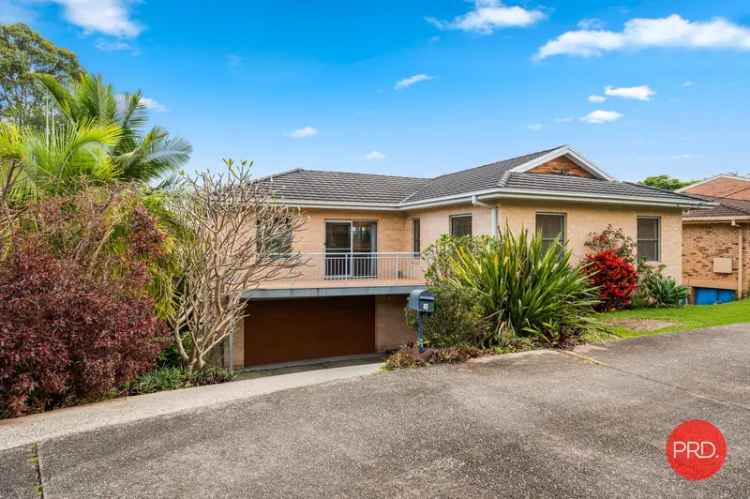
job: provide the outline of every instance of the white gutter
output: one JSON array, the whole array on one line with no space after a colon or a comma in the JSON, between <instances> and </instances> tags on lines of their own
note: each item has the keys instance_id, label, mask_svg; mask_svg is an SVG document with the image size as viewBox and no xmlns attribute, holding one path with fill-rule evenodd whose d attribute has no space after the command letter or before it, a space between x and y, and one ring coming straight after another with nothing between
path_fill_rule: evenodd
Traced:
<instances>
[{"instance_id":1,"label":"white gutter","mask_svg":"<svg viewBox=\"0 0 750 499\"><path fill-rule=\"evenodd\" d=\"M487 208L492 208L492 205L479 201L477 195L472 195L471 200L472 205Z\"/></svg>"},{"instance_id":2,"label":"white gutter","mask_svg":"<svg viewBox=\"0 0 750 499\"><path fill-rule=\"evenodd\" d=\"M686 208L718 206L718 203L695 200L665 200L657 198L634 196L620 196L580 193L572 193L557 191L538 191L502 188L478 191L468 194L462 194L439 197L421 201L399 204L338 202L332 201L315 201L284 199L277 199L280 203L294 207L307 208L342 209L384 211L403 211L436 207L457 204L473 204L479 206L492 207L481 200L502 198L565 201L616 204Z\"/></svg>"}]
</instances>

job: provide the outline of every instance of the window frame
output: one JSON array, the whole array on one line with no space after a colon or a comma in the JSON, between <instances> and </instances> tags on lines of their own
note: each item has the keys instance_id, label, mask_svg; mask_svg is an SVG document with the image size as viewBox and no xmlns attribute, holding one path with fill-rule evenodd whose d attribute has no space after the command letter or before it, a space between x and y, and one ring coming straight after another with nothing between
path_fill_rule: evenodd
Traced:
<instances>
[{"instance_id":1,"label":"window frame","mask_svg":"<svg viewBox=\"0 0 750 499\"><path fill-rule=\"evenodd\" d=\"M541 233L544 248L547 249L547 242L557 242L561 247L566 245L567 239L567 212L549 212L541 211L535 213L535 233ZM544 234L540 227L539 220L539 216L554 216L562 219L562 231L558 235L559 237L555 238L551 237L547 238Z\"/></svg>"},{"instance_id":2,"label":"window frame","mask_svg":"<svg viewBox=\"0 0 750 499\"><path fill-rule=\"evenodd\" d=\"M461 214L450 215L449 220L449 233L451 237L458 237L473 236L473 213L463 213ZM469 233L457 236L454 233L454 221L457 219L461 219L464 218L469 218Z\"/></svg>"},{"instance_id":3,"label":"window frame","mask_svg":"<svg viewBox=\"0 0 750 499\"><path fill-rule=\"evenodd\" d=\"M412 251L415 256L421 255L421 218L412 218Z\"/></svg>"},{"instance_id":4,"label":"window frame","mask_svg":"<svg viewBox=\"0 0 750 499\"><path fill-rule=\"evenodd\" d=\"M662 259L662 250L661 246L662 234L662 228L661 217L656 215L637 215L636 220L636 248L638 259L641 260L642 256L640 247L641 239L645 242L656 242L656 259L648 259L643 257L644 261L647 262L660 263ZM641 238L639 228L641 220L651 220L656 222L656 239L649 239Z\"/></svg>"}]
</instances>

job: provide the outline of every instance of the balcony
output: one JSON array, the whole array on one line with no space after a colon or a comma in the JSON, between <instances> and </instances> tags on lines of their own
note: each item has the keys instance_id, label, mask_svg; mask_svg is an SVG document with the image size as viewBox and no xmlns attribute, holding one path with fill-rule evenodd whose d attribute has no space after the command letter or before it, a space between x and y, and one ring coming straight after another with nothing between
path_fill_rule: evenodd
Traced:
<instances>
[{"instance_id":1,"label":"balcony","mask_svg":"<svg viewBox=\"0 0 750 499\"><path fill-rule=\"evenodd\" d=\"M293 270L293 275L282 275L272 280L264 282L258 289L267 290L316 288L365 287L392 286L415 286L424 285L425 264L420 255L410 252L370 252L364 253L352 252L302 253L302 264Z\"/></svg>"}]
</instances>

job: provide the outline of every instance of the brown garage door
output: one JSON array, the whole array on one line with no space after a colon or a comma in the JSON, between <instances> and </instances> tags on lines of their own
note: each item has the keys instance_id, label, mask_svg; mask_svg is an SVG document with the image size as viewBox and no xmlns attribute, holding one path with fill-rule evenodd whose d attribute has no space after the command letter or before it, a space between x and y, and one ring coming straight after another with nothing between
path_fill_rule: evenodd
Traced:
<instances>
[{"instance_id":1,"label":"brown garage door","mask_svg":"<svg viewBox=\"0 0 750 499\"><path fill-rule=\"evenodd\" d=\"M252 301L248 303L248 314L245 325L245 366L304 360L327 357L371 353L375 351L374 332L374 296L360 297L347 297Z\"/></svg>"}]
</instances>

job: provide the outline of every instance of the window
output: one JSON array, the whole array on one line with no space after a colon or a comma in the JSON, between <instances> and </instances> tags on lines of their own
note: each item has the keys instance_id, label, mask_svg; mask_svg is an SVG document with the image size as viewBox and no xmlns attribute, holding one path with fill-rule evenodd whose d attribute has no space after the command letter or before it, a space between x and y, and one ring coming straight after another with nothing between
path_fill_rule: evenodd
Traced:
<instances>
[{"instance_id":1,"label":"window","mask_svg":"<svg viewBox=\"0 0 750 499\"><path fill-rule=\"evenodd\" d=\"M259 254L267 253L274 257L281 257L292 252L293 237L291 221L285 217L267 225L261 226L260 220L256 221L256 249Z\"/></svg>"},{"instance_id":2,"label":"window","mask_svg":"<svg viewBox=\"0 0 750 499\"><path fill-rule=\"evenodd\" d=\"M656 262L660 261L660 221L659 217L638 217L637 222L637 248L638 258Z\"/></svg>"},{"instance_id":3,"label":"window","mask_svg":"<svg viewBox=\"0 0 750 499\"><path fill-rule=\"evenodd\" d=\"M420 219L416 218L412 220L413 242L413 253L418 256L421 252L420 225Z\"/></svg>"},{"instance_id":4,"label":"window","mask_svg":"<svg viewBox=\"0 0 750 499\"><path fill-rule=\"evenodd\" d=\"M466 214L464 215L455 215L450 217L450 233L452 237L468 236L472 235L472 214Z\"/></svg>"},{"instance_id":5,"label":"window","mask_svg":"<svg viewBox=\"0 0 750 499\"><path fill-rule=\"evenodd\" d=\"M541 234L543 241L543 247L545 251L552 245L556 243L562 245L565 243L565 214L553 213L537 213L536 218L536 231Z\"/></svg>"}]
</instances>

